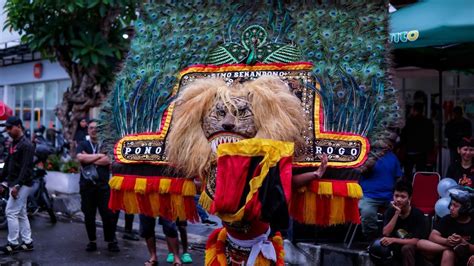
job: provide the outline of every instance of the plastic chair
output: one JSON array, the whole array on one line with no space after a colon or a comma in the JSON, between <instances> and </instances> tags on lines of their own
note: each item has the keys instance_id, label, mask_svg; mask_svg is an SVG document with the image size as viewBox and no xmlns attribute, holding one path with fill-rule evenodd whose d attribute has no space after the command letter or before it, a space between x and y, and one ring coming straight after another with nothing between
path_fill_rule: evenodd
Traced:
<instances>
[{"instance_id":1,"label":"plastic chair","mask_svg":"<svg viewBox=\"0 0 474 266\"><path fill-rule=\"evenodd\" d=\"M413 193L411 203L411 205L419 209L426 215L433 216L435 213L434 208L435 204L439 198L437 187L440 180L440 175L436 172L416 172L413 178L412 184L413 188Z\"/></svg>"}]
</instances>

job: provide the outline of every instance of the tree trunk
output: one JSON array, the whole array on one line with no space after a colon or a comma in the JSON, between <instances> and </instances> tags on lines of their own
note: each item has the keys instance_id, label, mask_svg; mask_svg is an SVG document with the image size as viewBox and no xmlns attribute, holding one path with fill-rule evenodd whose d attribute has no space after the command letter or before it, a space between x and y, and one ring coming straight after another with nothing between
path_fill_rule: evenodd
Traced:
<instances>
[{"instance_id":1,"label":"tree trunk","mask_svg":"<svg viewBox=\"0 0 474 266\"><path fill-rule=\"evenodd\" d=\"M95 71L94 68L88 69L78 69L77 65L70 68L65 68L70 75L72 84L63 95L62 101L56 108L56 115L62 124L64 137L67 139L70 144L74 144L74 137L80 120L84 117L88 117L90 109L99 106L108 93L108 88L103 88L106 86L102 86L93 78L95 73L90 73ZM76 153L72 148L69 153L74 154ZM76 145L71 145L73 149ZM63 64L60 59L60 64L63 65Z\"/></svg>"}]
</instances>

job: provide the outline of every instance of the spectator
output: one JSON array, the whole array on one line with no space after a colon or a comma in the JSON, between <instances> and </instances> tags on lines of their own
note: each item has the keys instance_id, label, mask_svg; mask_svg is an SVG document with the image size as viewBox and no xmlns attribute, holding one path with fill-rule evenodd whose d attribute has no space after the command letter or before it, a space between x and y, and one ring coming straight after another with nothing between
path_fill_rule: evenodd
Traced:
<instances>
[{"instance_id":1,"label":"spectator","mask_svg":"<svg viewBox=\"0 0 474 266\"><path fill-rule=\"evenodd\" d=\"M80 190L81 198L81 208L84 214L87 234L90 242L86 245L86 251L90 252L97 250L96 237L96 213L98 209L103 223L104 239L108 244L108 250L112 252L116 252L120 251L115 237L118 214L111 211L108 207L108 202L110 194L110 188L108 184L110 173L109 169L111 162L107 155L100 152L100 146L97 137L97 123L94 119L88 122L88 132L90 139L86 141L82 141L78 144L77 151L77 158L81 164ZM91 170L85 171L86 167L90 169L91 167L95 169L95 173Z\"/></svg>"},{"instance_id":2,"label":"spectator","mask_svg":"<svg viewBox=\"0 0 474 266\"><path fill-rule=\"evenodd\" d=\"M474 165L472 160L474 155L473 153L474 149L474 141L469 138L463 138L458 144L457 152L460 156L461 160L455 162L449 166L446 176L455 180L461 185L466 186L473 187L474 181Z\"/></svg>"},{"instance_id":3,"label":"spectator","mask_svg":"<svg viewBox=\"0 0 474 266\"><path fill-rule=\"evenodd\" d=\"M423 171L427 170L427 163L428 153L432 151L434 146L434 127L432 122L423 115L424 106L420 103L415 103L411 110L410 116L408 118L404 127L401 132L401 144L404 148L405 152L404 159L404 175L406 180L410 183L412 182L413 174L413 168L416 167L416 171Z\"/></svg>"},{"instance_id":4,"label":"spectator","mask_svg":"<svg viewBox=\"0 0 474 266\"><path fill-rule=\"evenodd\" d=\"M471 122L467 119L463 117L463 111L460 106L456 106L453 110L453 118L447 122L445 129L445 135L448 140L448 145L450 152L450 164L453 164L460 159L459 154L457 149L460 143L464 137L470 138L472 134L472 127Z\"/></svg>"},{"instance_id":5,"label":"spectator","mask_svg":"<svg viewBox=\"0 0 474 266\"><path fill-rule=\"evenodd\" d=\"M8 230L7 243L2 249L4 253L11 254L21 250L28 251L33 250L33 240L31 236L31 229L26 210L27 206L27 199L32 190L33 165L34 147L30 140L24 134L24 130L22 120L14 116L10 116L2 126L6 127L7 133L13 140L10 146L9 151L2 174L1 179L0 193L4 192L5 188L9 188L10 194L6 207L5 212L8 224ZM22 241L20 243L20 235Z\"/></svg>"},{"instance_id":6,"label":"spectator","mask_svg":"<svg viewBox=\"0 0 474 266\"><path fill-rule=\"evenodd\" d=\"M81 141L85 141L88 134L88 119L85 117L79 121L78 126L76 130L76 132L74 136L74 140L77 144L81 142Z\"/></svg>"},{"instance_id":7,"label":"spectator","mask_svg":"<svg viewBox=\"0 0 474 266\"><path fill-rule=\"evenodd\" d=\"M402 176L400 164L396 156L392 151L388 151L383 157L378 160L373 168L367 173L363 174L359 182L363 190L364 197L359 201L359 206L361 218L361 222L362 230L366 238L371 241L380 236L380 235L377 223L377 212L379 208L385 209L389 207L393 194L393 190L396 180Z\"/></svg>"},{"instance_id":8,"label":"spectator","mask_svg":"<svg viewBox=\"0 0 474 266\"><path fill-rule=\"evenodd\" d=\"M383 237L380 241L382 245L389 246L395 255L395 258L401 260L403 266L412 266L416 265L416 244L423 236L425 228L424 215L420 210L410 205L412 194L412 185L403 181L399 181L396 185L394 191L392 206L385 212L384 217Z\"/></svg>"},{"instance_id":9,"label":"spectator","mask_svg":"<svg viewBox=\"0 0 474 266\"><path fill-rule=\"evenodd\" d=\"M190 255L187 251L187 234L184 227L184 232L180 230L183 248L183 255L179 257L179 251L178 230L175 223L160 217L159 222L163 227L163 231L165 235L169 252L166 261L175 265L181 265L184 263L192 263L192 259ZM140 215L140 235L145 239L148 250L150 254L150 259L145 262L145 266L153 266L158 265L158 261L156 253L156 244L155 229L156 219L145 215ZM178 228L183 227L186 222L178 222Z\"/></svg>"},{"instance_id":10,"label":"spectator","mask_svg":"<svg viewBox=\"0 0 474 266\"><path fill-rule=\"evenodd\" d=\"M428 240L420 240L416 246L426 258L432 261L441 256L441 265L453 265L457 263L465 265L470 254L474 253L474 219L472 218L473 210L472 193L466 188L458 188L450 192L451 202L449 206L450 214L440 219L431 232Z\"/></svg>"}]
</instances>

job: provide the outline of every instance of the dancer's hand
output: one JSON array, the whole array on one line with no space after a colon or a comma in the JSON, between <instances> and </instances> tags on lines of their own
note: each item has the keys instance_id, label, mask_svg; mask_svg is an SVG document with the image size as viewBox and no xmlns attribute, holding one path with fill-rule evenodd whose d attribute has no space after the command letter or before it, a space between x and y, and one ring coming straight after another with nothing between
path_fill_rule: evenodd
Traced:
<instances>
[{"instance_id":1,"label":"dancer's hand","mask_svg":"<svg viewBox=\"0 0 474 266\"><path fill-rule=\"evenodd\" d=\"M328 160L327 154L323 154L321 159L321 163L319 167L316 171L313 172L316 179L320 179L324 174L326 170L327 166Z\"/></svg>"}]
</instances>

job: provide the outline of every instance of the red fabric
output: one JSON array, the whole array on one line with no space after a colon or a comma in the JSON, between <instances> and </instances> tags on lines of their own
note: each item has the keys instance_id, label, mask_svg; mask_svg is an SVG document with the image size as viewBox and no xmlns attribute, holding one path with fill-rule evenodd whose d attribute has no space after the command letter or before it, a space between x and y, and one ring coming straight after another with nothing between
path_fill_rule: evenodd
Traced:
<instances>
[{"instance_id":1,"label":"red fabric","mask_svg":"<svg viewBox=\"0 0 474 266\"><path fill-rule=\"evenodd\" d=\"M346 221L349 222L356 224L360 224L360 215L358 205L359 200L358 199L350 198L345 198L345 205L344 209Z\"/></svg>"},{"instance_id":2,"label":"red fabric","mask_svg":"<svg viewBox=\"0 0 474 266\"><path fill-rule=\"evenodd\" d=\"M199 219L197 212L195 201L193 196L187 196L185 197L184 198L185 212L187 217L185 218L188 220L192 222L196 222L200 220Z\"/></svg>"},{"instance_id":3,"label":"red fabric","mask_svg":"<svg viewBox=\"0 0 474 266\"><path fill-rule=\"evenodd\" d=\"M303 213L304 201L304 193L302 193L296 192L298 193L293 193L292 200L291 198L290 205L290 215L297 221L302 222L303 220Z\"/></svg>"},{"instance_id":4,"label":"red fabric","mask_svg":"<svg viewBox=\"0 0 474 266\"><path fill-rule=\"evenodd\" d=\"M434 215L434 206L439 198L439 196L437 192L437 188L440 178L439 174L435 172L416 172L413 178L413 193L411 202L412 206L413 206L419 209L425 214Z\"/></svg>"},{"instance_id":5,"label":"red fabric","mask_svg":"<svg viewBox=\"0 0 474 266\"><path fill-rule=\"evenodd\" d=\"M258 195L259 195L258 190L252 197L250 201L245 205L244 212L244 220L248 221L255 220L260 218L261 208L262 208Z\"/></svg>"},{"instance_id":6,"label":"red fabric","mask_svg":"<svg viewBox=\"0 0 474 266\"><path fill-rule=\"evenodd\" d=\"M157 203L150 202L149 196L141 194L136 194L137 199L139 208L140 209L140 213L153 217L153 210L151 206L152 204L156 204Z\"/></svg>"},{"instance_id":7,"label":"red fabric","mask_svg":"<svg viewBox=\"0 0 474 266\"><path fill-rule=\"evenodd\" d=\"M346 197L348 194L347 187L347 183L345 182L332 182L333 195L336 196L341 196Z\"/></svg>"},{"instance_id":8,"label":"red fabric","mask_svg":"<svg viewBox=\"0 0 474 266\"><path fill-rule=\"evenodd\" d=\"M282 157L279 162L280 178L284 190L286 201L288 202L290 201L292 193L292 162L293 158L291 157Z\"/></svg>"},{"instance_id":9,"label":"red fabric","mask_svg":"<svg viewBox=\"0 0 474 266\"><path fill-rule=\"evenodd\" d=\"M109 201L108 205L109 209L114 210L118 210L125 209L123 202L123 191L113 190L111 190L110 193Z\"/></svg>"},{"instance_id":10,"label":"red fabric","mask_svg":"<svg viewBox=\"0 0 474 266\"><path fill-rule=\"evenodd\" d=\"M0 120L5 120L9 117L13 115L13 110L9 107L2 101L0 99Z\"/></svg>"},{"instance_id":11,"label":"red fabric","mask_svg":"<svg viewBox=\"0 0 474 266\"><path fill-rule=\"evenodd\" d=\"M224 228L218 228L211 232L211 233L208 237L208 239L206 243L206 250L215 244L216 244L219 232Z\"/></svg>"},{"instance_id":12,"label":"red fabric","mask_svg":"<svg viewBox=\"0 0 474 266\"><path fill-rule=\"evenodd\" d=\"M168 219L172 220L171 203L170 195L168 194L161 194L159 198L160 201L159 212L163 217Z\"/></svg>"},{"instance_id":13,"label":"red fabric","mask_svg":"<svg viewBox=\"0 0 474 266\"><path fill-rule=\"evenodd\" d=\"M316 217L316 224L321 225L328 225L330 220L329 218L330 216L330 198L326 196L317 196L316 205L316 210L318 214Z\"/></svg>"},{"instance_id":14,"label":"red fabric","mask_svg":"<svg viewBox=\"0 0 474 266\"><path fill-rule=\"evenodd\" d=\"M218 158L218 168L216 179L216 186L214 198L211 208L211 212L234 213L239 209L239 203L243 193L244 188L247 182L246 180L251 159L251 157L234 155L230 156L225 155Z\"/></svg>"},{"instance_id":15,"label":"red fabric","mask_svg":"<svg viewBox=\"0 0 474 266\"><path fill-rule=\"evenodd\" d=\"M169 192L171 194L181 194L183 185L185 180L184 178L180 178L178 179L173 179L170 185Z\"/></svg>"},{"instance_id":16,"label":"red fabric","mask_svg":"<svg viewBox=\"0 0 474 266\"><path fill-rule=\"evenodd\" d=\"M148 193L155 192L159 191L159 187L161 178L149 177L147 179L147 184L145 193Z\"/></svg>"}]
</instances>

